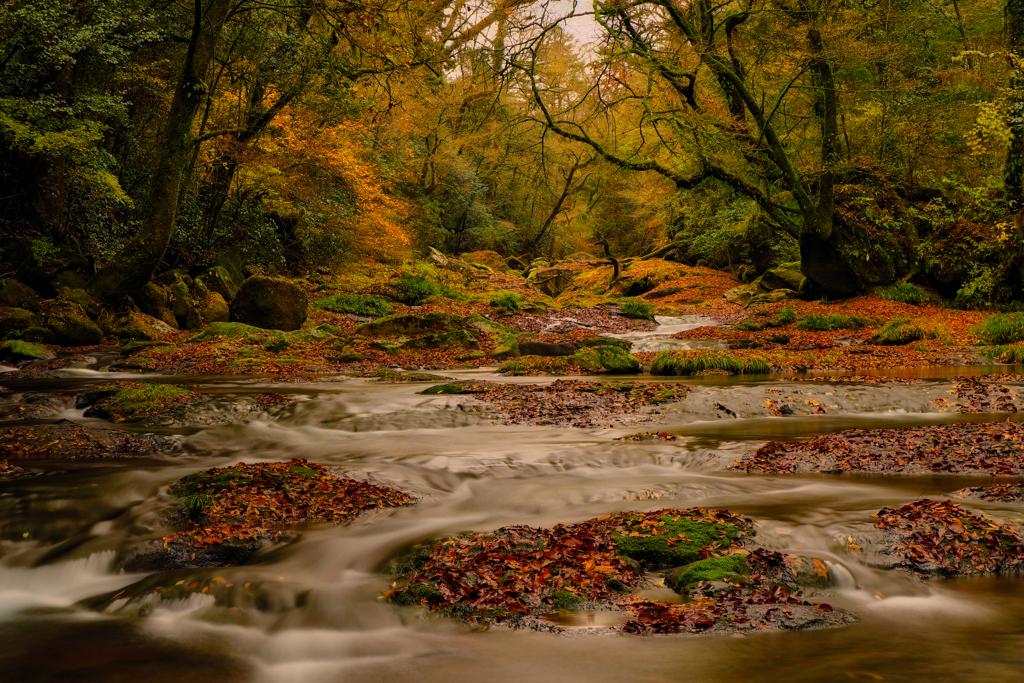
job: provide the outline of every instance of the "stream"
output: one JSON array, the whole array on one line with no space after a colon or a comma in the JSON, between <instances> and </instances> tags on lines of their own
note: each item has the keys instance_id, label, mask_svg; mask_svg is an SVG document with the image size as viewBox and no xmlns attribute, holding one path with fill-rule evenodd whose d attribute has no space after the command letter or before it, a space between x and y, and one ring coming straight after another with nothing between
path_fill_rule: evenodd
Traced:
<instances>
[{"instance_id":1,"label":"stream","mask_svg":"<svg viewBox=\"0 0 1024 683\"><path fill-rule=\"evenodd\" d=\"M418 395L430 383L384 383L339 375L308 383L278 383L246 377L130 377L134 381L181 382L218 397L204 408L214 418L243 397L272 390L294 400L286 410L271 417L254 414L241 421L151 428L180 439L179 450L139 458L17 462L44 475L0 482L0 680L15 681L236 681L310 683L349 681L398 682L793 681L921 681L1021 681L1024 669L1024 578L1018 576L922 581L902 572L877 569L841 550L839 540L870 532L874 511L926 496L944 498L959 487L992 483L992 477L844 475L750 476L725 469L736 459L769 440L806 438L848 427L889 427L1007 419L1008 414L966 415L932 412L932 399L949 393L962 367L903 374L925 379L913 385L858 384L824 377L809 381L724 377L656 379L695 386L684 401L667 406L647 424L583 430L544 426L501 426L465 408L472 398ZM758 520L760 541L777 550L822 559L840 580L828 602L856 613L861 621L845 628L729 637L629 636L595 628L615 623L616 613L569 611L552 618L571 629L565 634L472 627L381 600L392 579L383 570L390 559L418 543L466 531L487 531L506 525L552 526L622 511L694 507L726 508ZM130 543L169 534L162 517L174 503L166 485L202 468L304 457L346 476L402 489L418 497L417 505L366 514L348 526L311 528L295 542L260 552L242 567L165 572L158 582L218 581L246 587L229 606L201 594L128 615L116 599L105 609L87 609L88 598L131 586L147 576L116 571L117 551ZM99 363L70 371L65 378L3 380L0 409L31 401L51 407L50 421L67 418L87 426L111 426L74 408L74 396L112 377ZM824 404L827 413L772 416L762 407L767 391ZM1000 518L1024 519L1021 504L970 501L970 507ZM613 440L638 431L664 431L681 437L673 442L636 443ZM440 372L458 379L502 379L484 370ZM31 424L7 411L3 427ZM519 382L549 382L554 378L514 378ZM633 341L652 347L658 336Z\"/></svg>"}]
</instances>

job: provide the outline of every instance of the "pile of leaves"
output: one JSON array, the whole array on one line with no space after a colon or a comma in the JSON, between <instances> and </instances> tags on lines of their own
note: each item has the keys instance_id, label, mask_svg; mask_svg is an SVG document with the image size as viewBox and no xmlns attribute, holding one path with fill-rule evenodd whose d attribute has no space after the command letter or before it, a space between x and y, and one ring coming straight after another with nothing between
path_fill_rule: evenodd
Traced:
<instances>
[{"instance_id":1,"label":"pile of leaves","mask_svg":"<svg viewBox=\"0 0 1024 683\"><path fill-rule=\"evenodd\" d=\"M513 425L551 425L587 428L610 426L614 423L643 420L640 416L654 406L683 400L692 387L675 384L632 382L609 383L569 380L557 380L547 385L496 384L484 383L459 384L467 391L498 408L497 414L490 415L499 423Z\"/></svg>"},{"instance_id":2,"label":"pile of leaves","mask_svg":"<svg viewBox=\"0 0 1024 683\"><path fill-rule=\"evenodd\" d=\"M877 513L878 519L874 526L884 531L889 542L887 553L895 557L898 564L922 575L960 575L1017 571L1024 567L1024 542L1019 529L1007 523L998 523L989 517L975 514L950 501L937 501L922 499L898 508L884 508Z\"/></svg>"},{"instance_id":3,"label":"pile of leaves","mask_svg":"<svg viewBox=\"0 0 1024 683\"><path fill-rule=\"evenodd\" d=\"M827 473L868 472L895 474L941 473L956 474L982 474L1018 476L1024 474L1024 425L1008 421L997 423L962 424L896 429L845 430L802 442L769 442L745 458L732 464L730 468L747 472L776 473L821 472Z\"/></svg>"},{"instance_id":4,"label":"pile of leaves","mask_svg":"<svg viewBox=\"0 0 1024 683\"><path fill-rule=\"evenodd\" d=\"M956 401L951 403L939 398L936 402L940 408L948 408L962 414L986 413L991 412L1010 412L1014 413L1018 411L1015 401L1016 397L1014 392L1010 388L996 383L1010 378L1010 376L991 375L982 377L970 376L957 378L957 385L955 391Z\"/></svg>"},{"instance_id":5,"label":"pile of leaves","mask_svg":"<svg viewBox=\"0 0 1024 683\"><path fill-rule=\"evenodd\" d=\"M6 460L0 460L0 480L23 478L33 476L33 473L15 465L11 464Z\"/></svg>"},{"instance_id":6,"label":"pile of leaves","mask_svg":"<svg viewBox=\"0 0 1024 683\"><path fill-rule=\"evenodd\" d=\"M173 437L142 433L132 433L119 430L86 428L66 419L50 424L0 430L0 450L8 460L59 458L75 459L82 458L123 457L170 450L177 447L178 440Z\"/></svg>"},{"instance_id":7,"label":"pile of leaves","mask_svg":"<svg viewBox=\"0 0 1024 683\"><path fill-rule=\"evenodd\" d=\"M668 442L678 440L678 436L665 432L644 432L616 438L617 441L636 442Z\"/></svg>"},{"instance_id":8,"label":"pile of leaves","mask_svg":"<svg viewBox=\"0 0 1024 683\"><path fill-rule=\"evenodd\" d=\"M209 469L186 477L171 487L171 492L182 499L184 515L192 521L191 527L164 537L164 544L182 544L194 548L203 548L236 539L241 541L272 540L295 525L314 522L347 523L364 511L407 505L413 500L411 496L398 490L333 475L324 466L298 459L286 462L248 464L240 463L232 467Z\"/></svg>"},{"instance_id":9,"label":"pile of leaves","mask_svg":"<svg viewBox=\"0 0 1024 683\"><path fill-rule=\"evenodd\" d=\"M503 621L516 616L549 613L557 606L611 601L644 584L638 561L654 566L671 566L726 553L738 547L753 531L751 521L723 510L713 511L696 508L688 510L667 509L644 513L626 512L548 529L520 526L505 527L490 533L469 534L433 544L405 563L413 570L399 578L386 597L399 604L420 604L445 614L470 620Z\"/></svg>"},{"instance_id":10,"label":"pile of leaves","mask_svg":"<svg viewBox=\"0 0 1024 683\"><path fill-rule=\"evenodd\" d=\"M1024 501L1024 483L1009 483L1005 484L1000 484L984 487L970 487L962 489L956 492L956 496L964 498L977 498L988 501L997 502L1017 502Z\"/></svg>"},{"instance_id":11,"label":"pile of leaves","mask_svg":"<svg viewBox=\"0 0 1024 683\"><path fill-rule=\"evenodd\" d=\"M814 605L794 595L795 576L789 565L792 558L776 552L758 548L746 556L750 574L740 580L730 582L723 591L701 581L690 593L690 600L680 605L639 600L628 606L635 616L623 626L623 630L637 634L703 633L715 628L726 631L742 630L748 628L800 628L849 622L852 616L836 611L828 604Z\"/></svg>"},{"instance_id":12,"label":"pile of leaves","mask_svg":"<svg viewBox=\"0 0 1024 683\"><path fill-rule=\"evenodd\" d=\"M125 382L118 381L100 386L84 395L76 403L77 407L90 406L85 416L95 416L117 421L127 421L157 414L166 413L194 403L202 399L198 393L186 388L168 384Z\"/></svg>"}]
</instances>

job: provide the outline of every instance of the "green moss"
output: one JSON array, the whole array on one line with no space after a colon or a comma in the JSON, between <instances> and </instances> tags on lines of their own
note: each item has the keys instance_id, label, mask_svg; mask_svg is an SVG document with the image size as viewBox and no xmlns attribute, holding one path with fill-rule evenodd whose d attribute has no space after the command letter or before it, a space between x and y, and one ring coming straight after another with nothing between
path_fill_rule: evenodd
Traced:
<instances>
[{"instance_id":1,"label":"green moss","mask_svg":"<svg viewBox=\"0 0 1024 683\"><path fill-rule=\"evenodd\" d=\"M822 315L813 314L803 317L797 325L797 329L801 330L820 331L830 331L842 329L861 329L869 325L870 321L863 317L840 314L828 314Z\"/></svg>"},{"instance_id":2,"label":"green moss","mask_svg":"<svg viewBox=\"0 0 1024 683\"><path fill-rule=\"evenodd\" d=\"M653 308L645 302L638 300L629 300L620 304L620 310L622 315L629 318L654 320Z\"/></svg>"},{"instance_id":3,"label":"green moss","mask_svg":"<svg viewBox=\"0 0 1024 683\"><path fill-rule=\"evenodd\" d=\"M764 329L763 325L756 323L752 321L744 321L733 326L733 329L741 331L760 331Z\"/></svg>"},{"instance_id":4,"label":"green moss","mask_svg":"<svg viewBox=\"0 0 1024 683\"><path fill-rule=\"evenodd\" d=\"M289 473L300 476L312 478L322 476L322 473L305 466L297 465L289 468Z\"/></svg>"},{"instance_id":5,"label":"green moss","mask_svg":"<svg viewBox=\"0 0 1024 683\"><path fill-rule=\"evenodd\" d=\"M567 590L562 589L554 591L549 595L552 605L560 609L571 610L578 609L584 602L583 598Z\"/></svg>"},{"instance_id":6,"label":"green moss","mask_svg":"<svg viewBox=\"0 0 1024 683\"><path fill-rule=\"evenodd\" d=\"M49 353L45 346L29 342L15 340L11 340L3 343L0 347L0 358L11 358L15 360L28 360L43 359L47 357Z\"/></svg>"},{"instance_id":7,"label":"green moss","mask_svg":"<svg viewBox=\"0 0 1024 683\"><path fill-rule=\"evenodd\" d=\"M328 358L326 359L341 363L349 363L361 361L363 359L363 355L357 352L345 352L333 357Z\"/></svg>"},{"instance_id":8,"label":"green moss","mask_svg":"<svg viewBox=\"0 0 1024 683\"><path fill-rule=\"evenodd\" d=\"M974 332L984 343L995 345L1008 345L1024 341L1024 313L1008 313L987 318Z\"/></svg>"},{"instance_id":9,"label":"green moss","mask_svg":"<svg viewBox=\"0 0 1024 683\"><path fill-rule=\"evenodd\" d=\"M629 351L632 346L631 342L627 340L608 337L596 337L584 340L578 343L582 347L612 346L620 348L624 350Z\"/></svg>"},{"instance_id":10,"label":"green moss","mask_svg":"<svg viewBox=\"0 0 1024 683\"><path fill-rule=\"evenodd\" d=\"M578 351L570 357L569 362L588 372L600 373L604 372L616 374L636 373L640 371L640 364L638 359L617 346L596 346L582 349Z\"/></svg>"},{"instance_id":11,"label":"green moss","mask_svg":"<svg viewBox=\"0 0 1024 683\"><path fill-rule=\"evenodd\" d=\"M778 327L795 323L797 320L796 310L792 307L787 307L779 312L772 324L773 326Z\"/></svg>"},{"instance_id":12,"label":"green moss","mask_svg":"<svg viewBox=\"0 0 1024 683\"><path fill-rule=\"evenodd\" d=\"M713 582L724 582L745 584L749 582L750 567L745 557L740 555L726 555L728 556L710 558L698 561L669 573L665 581L666 586L679 593L685 595L689 589L700 581Z\"/></svg>"},{"instance_id":13,"label":"green moss","mask_svg":"<svg viewBox=\"0 0 1024 683\"><path fill-rule=\"evenodd\" d=\"M734 374L770 374L772 365L767 359L758 357L744 359L726 352L714 351L661 351L655 357L649 372L653 375L690 375L709 370L719 370Z\"/></svg>"},{"instance_id":14,"label":"green moss","mask_svg":"<svg viewBox=\"0 0 1024 683\"><path fill-rule=\"evenodd\" d=\"M664 524L658 529L659 534L635 536L613 534L618 553L634 560L645 562L650 567L674 567L690 564L699 560L702 548L709 547L724 550L740 537L741 531L738 527L688 519L684 517L666 515L657 519Z\"/></svg>"},{"instance_id":15,"label":"green moss","mask_svg":"<svg viewBox=\"0 0 1024 683\"><path fill-rule=\"evenodd\" d=\"M430 387L418 393L425 395L448 395L469 394L473 392L462 385L455 383L448 383Z\"/></svg>"},{"instance_id":16,"label":"green moss","mask_svg":"<svg viewBox=\"0 0 1024 683\"><path fill-rule=\"evenodd\" d=\"M456 291L444 286L436 284L420 277L404 276L389 285L394 300L409 305L421 305L427 297L438 296L455 299L460 299L464 298Z\"/></svg>"},{"instance_id":17,"label":"green moss","mask_svg":"<svg viewBox=\"0 0 1024 683\"><path fill-rule=\"evenodd\" d=\"M231 469L211 476L205 471L186 476L170 487L170 492L180 497L185 497L196 494L200 491L211 494L236 486L246 486L252 482L251 478L238 470Z\"/></svg>"},{"instance_id":18,"label":"green moss","mask_svg":"<svg viewBox=\"0 0 1024 683\"><path fill-rule=\"evenodd\" d=\"M510 292L506 292L493 296L488 302L493 306L495 306L501 313L510 314L520 310L522 303L522 297L516 293Z\"/></svg>"},{"instance_id":19,"label":"green moss","mask_svg":"<svg viewBox=\"0 0 1024 683\"><path fill-rule=\"evenodd\" d=\"M185 341L188 343L199 342L217 338L231 338L260 337L271 334L271 331L261 328L241 323L219 322L215 322L208 325L203 331Z\"/></svg>"},{"instance_id":20,"label":"green moss","mask_svg":"<svg viewBox=\"0 0 1024 683\"><path fill-rule=\"evenodd\" d=\"M111 392L110 396L96 405L96 412L102 416L123 418L158 413L166 410L168 405L193 394L192 390L167 384L138 384L126 387L100 386L96 390Z\"/></svg>"},{"instance_id":21,"label":"green moss","mask_svg":"<svg viewBox=\"0 0 1024 683\"><path fill-rule=\"evenodd\" d=\"M899 318L888 323L876 332L871 341L876 344L883 345L904 345L925 339L937 339L949 343L951 335L948 329L943 326L925 321L912 321L905 318Z\"/></svg>"},{"instance_id":22,"label":"green moss","mask_svg":"<svg viewBox=\"0 0 1024 683\"><path fill-rule=\"evenodd\" d=\"M919 305L928 299L928 295L924 290L917 286L909 283L900 283L884 288L878 291L877 296L882 299L887 300L914 305Z\"/></svg>"},{"instance_id":23,"label":"green moss","mask_svg":"<svg viewBox=\"0 0 1024 683\"><path fill-rule=\"evenodd\" d=\"M499 368L498 373L514 376L523 376L543 374L556 375L568 374L570 370L568 360L564 357L524 356L506 361Z\"/></svg>"},{"instance_id":24,"label":"green moss","mask_svg":"<svg viewBox=\"0 0 1024 683\"><path fill-rule=\"evenodd\" d=\"M321 298L312 303L312 307L339 313L364 316L382 317L391 314L393 310L392 306L382 299L376 297L364 295L334 295Z\"/></svg>"}]
</instances>

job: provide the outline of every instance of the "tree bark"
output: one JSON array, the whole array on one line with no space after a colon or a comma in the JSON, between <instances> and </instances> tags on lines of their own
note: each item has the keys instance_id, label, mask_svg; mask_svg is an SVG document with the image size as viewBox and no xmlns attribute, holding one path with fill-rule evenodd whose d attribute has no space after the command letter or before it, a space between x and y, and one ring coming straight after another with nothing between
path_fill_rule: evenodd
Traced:
<instances>
[{"instance_id":1,"label":"tree bark","mask_svg":"<svg viewBox=\"0 0 1024 683\"><path fill-rule=\"evenodd\" d=\"M186 55L158 147L151 192L139 230L123 249L98 271L88 283L89 293L98 301L113 305L121 301L126 295L147 283L162 259L173 233L181 190L186 178L190 152L194 141L193 124L197 113L207 94L203 77L207 72L229 12L231 0L209 0L204 10L203 0L194 0L193 26Z\"/></svg>"},{"instance_id":2,"label":"tree bark","mask_svg":"<svg viewBox=\"0 0 1024 683\"><path fill-rule=\"evenodd\" d=\"M1010 101L1009 124L1011 137L1009 150L1004 169L1004 196L1008 209L1015 213L1024 208L1024 101L1016 97ZM1011 54L1018 60L1024 57L1024 0L1008 0L1005 4L1007 33L1007 46ZM1013 92L1024 87L1024 77L1019 62L1015 60L1010 80L1010 87Z\"/></svg>"}]
</instances>

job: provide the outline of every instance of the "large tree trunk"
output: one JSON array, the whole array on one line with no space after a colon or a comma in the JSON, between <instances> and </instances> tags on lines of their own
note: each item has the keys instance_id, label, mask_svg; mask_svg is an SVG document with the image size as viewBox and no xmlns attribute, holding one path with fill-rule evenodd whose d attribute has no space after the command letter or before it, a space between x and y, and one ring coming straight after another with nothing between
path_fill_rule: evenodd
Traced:
<instances>
[{"instance_id":1,"label":"large tree trunk","mask_svg":"<svg viewBox=\"0 0 1024 683\"><path fill-rule=\"evenodd\" d=\"M231 0L209 0L204 10L203 0L194 0L194 19L189 45L158 147L151 192L139 230L123 249L95 274L88 284L90 293L96 300L115 305L128 294L148 282L161 261L173 233L181 190L186 178L190 151L194 143L193 126L196 114L207 95L203 77L207 72L229 11Z\"/></svg>"},{"instance_id":2,"label":"large tree trunk","mask_svg":"<svg viewBox=\"0 0 1024 683\"><path fill-rule=\"evenodd\" d=\"M1014 212L1024 209L1024 101L1015 97L1010 103L1009 122L1011 137L1009 150L1004 169L1004 196L1009 209ZM1007 36L1007 44L1009 51L1019 59L1024 57L1024 0L1008 0L1005 4ZM1010 81L1011 89L1015 91L1024 85L1024 74L1019 64L1015 62Z\"/></svg>"}]
</instances>

